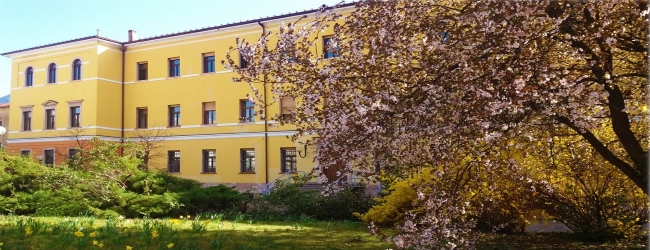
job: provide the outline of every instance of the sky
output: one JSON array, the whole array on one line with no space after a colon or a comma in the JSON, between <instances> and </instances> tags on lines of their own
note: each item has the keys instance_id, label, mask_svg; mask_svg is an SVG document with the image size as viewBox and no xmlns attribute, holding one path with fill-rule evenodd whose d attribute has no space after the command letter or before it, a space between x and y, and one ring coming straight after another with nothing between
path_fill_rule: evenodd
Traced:
<instances>
[{"instance_id":1,"label":"sky","mask_svg":"<svg viewBox=\"0 0 650 250\"><path fill-rule=\"evenodd\" d=\"M325 4L329 6L341 2L341 0L0 0L0 53L17 50L94 35L100 30L100 36L119 41L127 41L128 30L136 30L138 38L143 38L194 29L290 13L317 8ZM11 70L11 58L0 57L0 97L10 93Z\"/></svg>"}]
</instances>

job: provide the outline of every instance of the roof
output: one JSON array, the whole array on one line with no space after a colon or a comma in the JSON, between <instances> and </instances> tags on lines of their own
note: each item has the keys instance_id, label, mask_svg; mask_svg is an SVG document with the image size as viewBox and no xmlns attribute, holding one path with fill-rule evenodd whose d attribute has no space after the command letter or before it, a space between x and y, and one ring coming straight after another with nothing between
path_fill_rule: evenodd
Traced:
<instances>
[{"instance_id":1,"label":"roof","mask_svg":"<svg viewBox=\"0 0 650 250\"><path fill-rule=\"evenodd\" d=\"M23 49L7 52L0 54L0 55L5 56L16 53L33 50L60 45L65 44L81 41L94 39L98 39L114 43L121 44L121 42L107 38L95 35L96 36L89 36L70 40L59 42L44 45Z\"/></svg>"},{"instance_id":2,"label":"roof","mask_svg":"<svg viewBox=\"0 0 650 250\"><path fill-rule=\"evenodd\" d=\"M90 36L64 41L28 48L7 52L0 54L3 56L7 56L15 53L50 47L70 43L92 39L98 39L120 44L132 44L140 42L155 40L195 33L226 28L231 27L257 23L271 20L304 15L313 13L319 9L308 10L285 14L250 20L214 26L191 30L155 36L128 42L121 42L107 38L98 36ZM350 7L356 5L353 1L352 3L341 4L334 7L326 7L327 10L338 8Z\"/></svg>"},{"instance_id":3,"label":"roof","mask_svg":"<svg viewBox=\"0 0 650 250\"><path fill-rule=\"evenodd\" d=\"M1 105L0 103L0 108L10 107L10 104L8 103L2 103Z\"/></svg>"}]
</instances>

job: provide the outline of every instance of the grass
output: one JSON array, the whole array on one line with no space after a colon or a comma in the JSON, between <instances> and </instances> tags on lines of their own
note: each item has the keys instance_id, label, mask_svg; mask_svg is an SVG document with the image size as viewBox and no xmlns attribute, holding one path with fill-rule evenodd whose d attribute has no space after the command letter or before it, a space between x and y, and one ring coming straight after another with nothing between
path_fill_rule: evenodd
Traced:
<instances>
[{"instance_id":1,"label":"grass","mask_svg":"<svg viewBox=\"0 0 650 250\"><path fill-rule=\"evenodd\" d=\"M202 218L146 219L96 219L92 217L75 217L71 218L49 217L0 216L0 250L73 249L124 249L128 250L155 249L276 249L397 249L392 243L382 242L369 234L367 229L362 223L346 221L316 221L306 217L295 218L285 221L268 222L249 219L242 215L236 217L231 220L223 220L223 214L208 214ZM495 234L481 234L477 247L481 250L514 249L645 249L645 239L640 239L609 243L581 242L573 235L565 233L546 233L544 234L517 234L513 235Z\"/></svg>"},{"instance_id":2,"label":"grass","mask_svg":"<svg viewBox=\"0 0 650 250\"><path fill-rule=\"evenodd\" d=\"M63 218L45 217L0 216L0 250L63 249L130 249L134 250L147 249L291 249L383 249L395 248L391 243L383 242L369 234L365 226L361 223L344 221L334 222L325 222L309 220L266 222L247 220L243 217L238 217L233 220L222 220L218 218L164 219L160 220L150 219L110 219L106 220L89 217Z\"/></svg>"}]
</instances>

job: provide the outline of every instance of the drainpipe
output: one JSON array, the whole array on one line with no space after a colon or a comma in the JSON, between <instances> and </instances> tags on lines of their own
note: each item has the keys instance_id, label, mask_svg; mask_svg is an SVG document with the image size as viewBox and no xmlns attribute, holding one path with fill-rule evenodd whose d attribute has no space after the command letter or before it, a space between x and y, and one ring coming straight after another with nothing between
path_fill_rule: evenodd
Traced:
<instances>
[{"instance_id":1,"label":"drainpipe","mask_svg":"<svg viewBox=\"0 0 650 250\"><path fill-rule=\"evenodd\" d=\"M121 42L122 61L121 70L121 136L120 140L121 144L124 144L125 130L124 131L125 120L124 122L125 114L124 115L125 107L125 54L126 48L123 42L122 44ZM120 156L124 155L123 154L123 147L120 151Z\"/></svg>"},{"instance_id":2,"label":"drainpipe","mask_svg":"<svg viewBox=\"0 0 650 250\"><path fill-rule=\"evenodd\" d=\"M269 154L268 146L269 144L268 139L268 123L267 100L267 75L268 74L264 73L263 81L264 101L264 130L265 152L265 183L269 183L268 160L269 159L268 152ZM262 36L264 36L266 32L265 31L265 27L261 22L261 21L256 22L262 27ZM263 53L265 53L267 48L265 46Z\"/></svg>"}]
</instances>

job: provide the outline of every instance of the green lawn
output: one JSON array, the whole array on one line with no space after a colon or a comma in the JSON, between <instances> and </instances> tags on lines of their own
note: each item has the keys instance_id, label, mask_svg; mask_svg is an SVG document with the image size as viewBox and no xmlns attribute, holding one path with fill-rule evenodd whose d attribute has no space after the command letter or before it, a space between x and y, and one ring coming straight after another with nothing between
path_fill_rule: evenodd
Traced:
<instances>
[{"instance_id":1,"label":"green lawn","mask_svg":"<svg viewBox=\"0 0 650 250\"><path fill-rule=\"evenodd\" d=\"M369 234L367 229L362 223L342 221L330 222L315 221L307 218L297 218L290 221L269 222L249 220L242 216L234 220L221 220L220 215L198 219L194 218L160 219L95 219L91 217L77 217L73 218L5 216L0 215L0 250L67 249L199 249L360 249L397 249L393 244L380 241ZM616 243L591 243L578 241L571 234L522 234L514 235L492 234L482 234L477 249L489 250L504 249L645 249L645 241L641 239Z\"/></svg>"}]
</instances>

